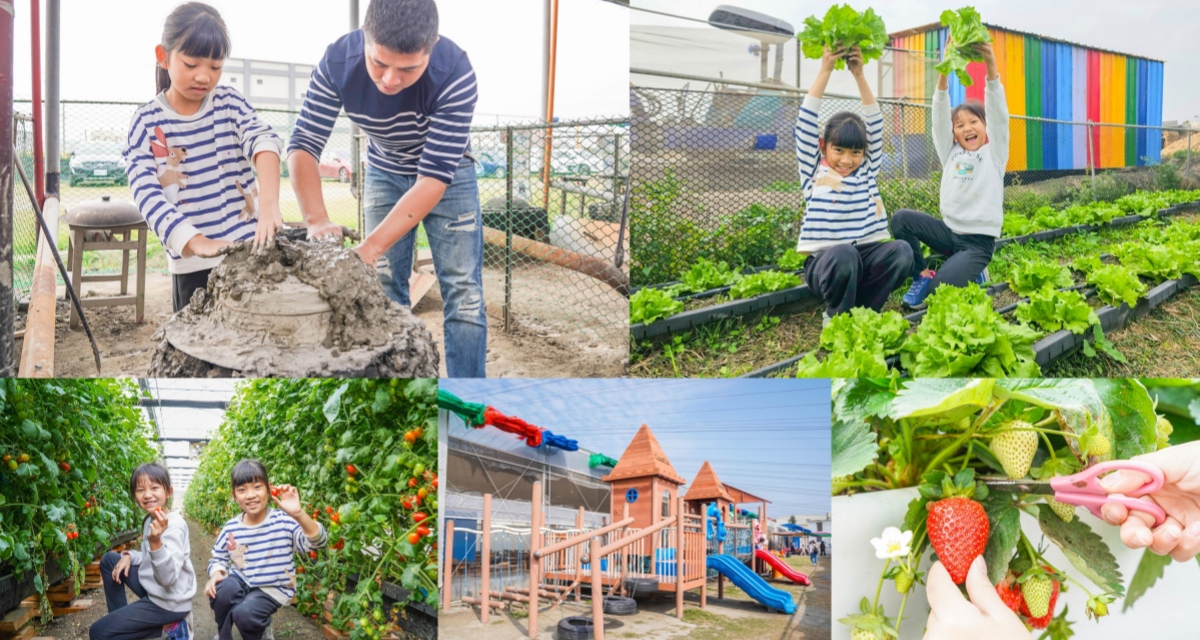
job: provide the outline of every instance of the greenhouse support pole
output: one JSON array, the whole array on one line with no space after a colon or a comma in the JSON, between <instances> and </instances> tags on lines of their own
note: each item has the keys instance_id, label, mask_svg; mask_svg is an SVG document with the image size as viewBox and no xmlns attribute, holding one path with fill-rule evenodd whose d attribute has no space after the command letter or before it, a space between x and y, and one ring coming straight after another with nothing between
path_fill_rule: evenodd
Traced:
<instances>
[{"instance_id":1,"label":"greenhouse support pole","mask_svg":"<svg viewBox=\"0 0 1200 640\"><path fill-rule=\"evenodd\" d=\"M533 483L531 506L530 557L530 584L528 610L528 632L531 639L536 638L538 633L537 621L539 602L541 560L536 554L540 547L541 549L542 484L539 480ZM593 559L593 571L596 567L595 559Z\"/></svg>"},{"instance_id":2,"label":"greenhouse support pole","mask_svg":"<svg viewBox=\"0 0 1200 640\"><path fill-rule=\"evenodd\" d=\"M602 575L599 569L599 562L600 542L598 537L592 537L589 542L589 560L591 568L590 576L591 586L592 613L594 637L595 640L604 640L603 595Z\"/></svg>"},{"instance_id":3,"label":"greenhouse support pole","mask_svg":"<svg viewBox=\"0 0 1200 640\"><path fill-rule=\"evenodd\" d=\"M34 198L38 207L43 206L45 197L45 177L44 150L42 100L40 10L40 0L31 0L30 5L31 37L32 95L32 121ZM11 137L3 142L10 145Z\"/></svg>"},{"instance_id":4,"label":"greenhouse support pole","mask_svg":"<svg viewBox=\"0 0 1200 640\"><path fill-rule=\"evenodd\" d=\"M481 608L481 624L488 625L491 605L490 583L491 555L491 511L492 493L483 495L482 533L480 602Z\"/></svg>"},{"instance_id":5,"label":"greenhouse support pole","mask_svg":"<svg viewBox=\"0 0 1200 640\"><path fill-rule=\"evenodd\" d=\"M448 611L451 603L453 562L454 520L449 518L446 523L443 546L443 552L445 555L444 566L442 574L443 581L442 588L442 611Z\"/></svg>"},{"instance_id":6,"label":"greenhouse support pole","mask_svg":"<svg viewBox=\"0 0 1200 640\"><path fill-rule=\"evenodd\" d=\"M4 305L0 318L0 377L16 377L15 361L14 319L16 304L13 286L13 172L13 97L12 84L14 41L14 6L10 0L0 0L0 137L5 143L0 145L0 304Z\"/></svg>"},{"instance_id":7,"label":"greenhouse support pole","mask_svg":"<svg viewBox=\"0 0 1200 640\"><path fill-rule=\"evenodd\" d=\"M677 619L683 620L684 612L684 589L685 575L684 560L685 556L684 551L684 499L681 495L676 498L675 513L675 534L676 542L675 546L676 582L675 603Z\"/></svg>"},{"instance_id":8,"label":"greenhouse support pole","mask_svg":"<svg viewBox=\"0 0 1200 640\"><path fill-rule=\"evenodd\" d=\"M1093 144L1092 140L1093 132L1093 124L1089 119L1086 126L1087 148L1087 166L1090 177L1089 182L1092 194L1092 200L1095 201L1095 164L1093 154Z\"/></svg>"},{"instance_id":9,"label":"greenhouse support pole","mask_svg":"<svg viewBox=\"0 0 1200 640\"><path fill-rule=\"evenodd\" d=\"M47 0L46 23L46 90L45 119L46 130L45 137L45 158L46 166L45 193L56 197L60 194L61 146L60 67L60 0Z\"/></svg>"}]
</instances>

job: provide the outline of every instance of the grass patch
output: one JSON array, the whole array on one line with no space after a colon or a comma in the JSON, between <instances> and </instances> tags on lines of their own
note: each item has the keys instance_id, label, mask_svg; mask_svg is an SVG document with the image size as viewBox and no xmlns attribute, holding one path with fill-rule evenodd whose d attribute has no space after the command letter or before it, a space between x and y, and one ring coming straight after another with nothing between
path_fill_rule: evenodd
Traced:
<instances>
[{"instance_id":1,"label":"grass patch","mask_svg":"<svg viewBox=\"0 0 1200 640\"><path fill-rule=\"evenodd\" d=\"M748 640L768 637L771 631L778 623L773 616L761 616L734 618L725 617L710 611L689 607L684 610L683 620L698 627L689 633L688 638L692 640Z\"/></svg>"}]
</instances>

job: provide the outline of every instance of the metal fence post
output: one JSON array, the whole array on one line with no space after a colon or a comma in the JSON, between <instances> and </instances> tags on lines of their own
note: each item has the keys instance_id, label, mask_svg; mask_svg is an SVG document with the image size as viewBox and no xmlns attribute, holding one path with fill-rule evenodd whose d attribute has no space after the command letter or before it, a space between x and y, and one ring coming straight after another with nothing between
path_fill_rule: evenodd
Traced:
<instances>
[{"instance_id":1,"label":"metal fence post","mask_svg":"<svg viewBox=\"0 0 1200 640\"><path fill-rule=\"evenodd\" d=\"M901 149L902 171L902 177L906 180L908 179L907 162L906 121L905 106L903 102L900 105L900 141Z\"/></svg>"},{"instance_id":2,"label":"metal fence post","mask_svg":"<svg viewBox=\"0 0 1200 640\"><path fill-rule=\"evenodd\" d=\"M16 306L14 291L13 251L14 247L13 167L14 143L14 111L12 97L12 79L14 44L14 25L13 2L3 1L0 5L0 30L0 77L0 306L0 354L0 377L15 377L16 373L14 334L14 313Z\"/></svg>"},{"instance_id":3,"label":"metal fence post","mask_svg":"<svg viewBox=\"0 0 1200 640\"><path fill-rule=\"evenodd\" d=\"M504 259L505 279L503 313L503 324L505 333L510 331L510 323L512 288L512 254L513 232L513 176L514 170L513 141L514 131L511 126L505 128L506 144L506 203L505 226L506 245Z\"/></svg>"},{"instance_id":4,"label":"metal fence post","mask_svg":"<svg viewBox=\"0 0 1200 640\"><path fill-rule=\"evenodd\" d=\"M1089 182L1093 203L1095 200L1095 164L1093 156L1093 124L1089 118L1086 125L1087 167L1090 175Z\"/></svg>"},{"instance_id":5,"label":"metal fence post","mask_svg":"<svg viewBox=\"0 0 1200 640\"><path fill-rule=\"evenodd\" d=\"M1187 151L1185 167L1185 175L1191 176L1190 168L1190 164L1192 153L1192 132L1189 128L1187 139Z\"/></svg>"}]
</instances>

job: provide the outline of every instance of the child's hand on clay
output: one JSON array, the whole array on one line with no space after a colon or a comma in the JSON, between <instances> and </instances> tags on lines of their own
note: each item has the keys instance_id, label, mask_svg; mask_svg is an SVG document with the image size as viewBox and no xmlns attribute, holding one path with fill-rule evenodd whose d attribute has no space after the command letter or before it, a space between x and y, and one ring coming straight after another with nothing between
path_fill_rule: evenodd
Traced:
<instances>
[{"instance_id":1,"label":"child's hand on clay","mask_svg":"<svg viewBox=\"0 0 1200 640\"><path fill-rule=\"evenodd\" d=\"M977 557L972 564L965 583L970 600L965 599L941 563L937 562L930 568L926 591L931 610L926 627L925 640L1028 640L1031 635L1019 618L1000 598L988 577L985 563L982 557Z\"/></svg>"},{"instance_id":2,"label":"child's hand on clay","mask_svg":"<svg viewBox=\"0 0 1200 640\"><path fill-rule=\"evenodd\" d=\"M215 256L221 249L232 244L232 242L225 240L210 239L202 235L198 234L190 239L185 245L183 249L183 257L190 257L195 256L205 258Z\"/></svg>"},{"instance_id":3,"label":"child's hand on clay","mask_svg":"<svg viewBox=\"0 0 1200 640\"><path fill-rule=\"evenodd\" d=\"M1168 519L1156 528L1151 517L1141 512L1130 513L1125 507L1114 503L1107 504L1101 509L1107 523L1121 526L1120 536L1124 544L1133 549L1147 547L1158 555L1170 555L1175 561L1188 562L1200 552L1200 442L1193 442L1134 457L1132 460L1159 468L1164 474L1164 485L1156 492L1141 499L1150 500L1162 507ZM1108 475L1099 482L1109 494L1134 491L1150 479L1138 471L1122 470Z\"/></svg>"},{"instance_id":4,"label":"child's hand on clay","mask_svg":"<svg viewBox=\"0 0 1200 640\"><path fill-rule=\"evenodd\" d=\"M263 205L258 213L255 233L252 246L254 250L260 250L273 243L275 235L284 228L281 212L277 203Z\"/></svg>"}]
</instances>

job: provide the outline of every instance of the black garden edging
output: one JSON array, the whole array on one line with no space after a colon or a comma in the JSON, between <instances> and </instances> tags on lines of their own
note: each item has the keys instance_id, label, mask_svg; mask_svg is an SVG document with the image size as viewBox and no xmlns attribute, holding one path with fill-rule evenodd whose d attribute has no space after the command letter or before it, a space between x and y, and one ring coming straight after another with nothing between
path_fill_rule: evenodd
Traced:
<instances>
[{"instance_id":1,"label":"black garden edging","mask_svg":"<svg viewBox=\"0 0 1200 640\"><path fill-rule=\"evenodd\" d=\"M403 622L404 630L412 636L426 640L433 640L437 639L438 615L437 609L421 602L406 603L411 592L399 585L384 580L381 584L385 612L402 608L408 609L400 618ZM347 578L347 589L352 591L356 588L358 581L358 574L349 574Z\"/></svg>"},{"instance_id":2,"label":"black garden edging","mask_svg":"<svg viewBox=\"0 0 1200 640\"><path fill-rule=\"evenodd\" d=\"M29 571L19 580L11 573L0 577L0 617L18 607L23 600L38 593L34 584L35 571ZM58 584L64 580L66 576L56 560L52 558L43 565L45 576L45 589ZM114 537L108 549L132 540L141 534L136 530L130 530L121 533ZM101 553L107 549L103 547L98 547L96 553Z\"/></svg>"},{"instance_id":3,"label":"black garden edging","mask_svg":"<svg viewBox=\"0 0 1200 640\"><path fill-rule=\"evenodd\" d=\"M815 296L805 284L798 286L745 299L735 300L703 308L682 312L649 324L639 323L630 326L631 339L641 340L665 334L689 330L722 319L744 315L756 311Z\"/></svg>"}]
</instances>

